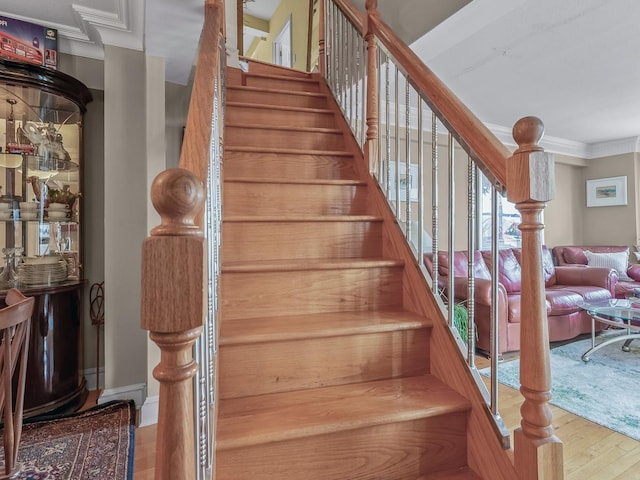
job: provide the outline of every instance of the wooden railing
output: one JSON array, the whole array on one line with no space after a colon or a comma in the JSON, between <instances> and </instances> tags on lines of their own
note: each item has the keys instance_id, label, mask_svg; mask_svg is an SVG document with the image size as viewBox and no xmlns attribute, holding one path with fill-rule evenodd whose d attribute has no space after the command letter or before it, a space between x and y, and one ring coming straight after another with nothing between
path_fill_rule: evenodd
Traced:
<instances>
[{"instance_id":1,"label":"wooden railing","mask_svg":"<svg viewBox=\"0 0 640 480\"><path fill-rule=\"evenodd\" d=\"M204 477L212 471L214 438L213 417L213 395L215 384L216 343L215 307L216 271L211 262L216 255L217 234L220 222L219 189L221 130L219 131L223 85L224 54L223 50L224 4L222 0L206 0L204 24L179 168L167 170L156 177L152 186L152 201L162 220L161 224L153 229L143 245L141 327L150 331L150 337L161 349L161 361L152 374L160 383L159 408L156 447L155 478L163 480L190 480ZM194 345L204 341L206 345L194 349ZM194 350L201 361L194 359ZM194 377L199 380L194 386Z\"/></svg>"},{"instance_id":2,"label":"wooden railing","mask_svg":"<svg viewBox=\"0 0 640 480\"><path fill-rule=\"evenodd\" d=\"M376 177L409 242L412 242L412 204L418 203L416 260L422 265L422 249L423 149L423 107L431 112L432 178L438 178L438 152L441 141L439 126L444 127L448 136L449 196L449 215L447 228L449 235L449 271L453 271L454 229L453 204L454 151L461 148L469 158L469 217L474 215L475 170L480 169L496 192L507 192L507 197L521 213L522 265L521 373L521 391L524 398L521 426L515 433L514 464L522 479L562 479L562 444L553 434L549 405L551 381L542 258L542 210L553 195L553 160L538 144L543 132L542 122L534 118L520 119L514 127L514 138L519 147L513 155L397 36L380 18L376 0L366 0L366 13L359 12L348 0L325 0L321 6L320 69L350 125L360 125L360 109L351 109L353 98L366 81L366 137L362 143L355 128L353 133L361 144L372 175ZM431 277L434 293L438 291L437 257L438 245L438 185L434 182L432 199L433 215L433 273ZM410 165L414 147L421 160L417 162L419 203L409 196L412 182ZM492 368L491 410L498 419L496 370L498 351L491 354ZM356 34L366 42L367 54L345 59L341 57L350 45L360 45L352 39ZM467 363L474 370L473 328L467 340ZM410 116L413 98L417 98L417 128L413 125ZM473 227L469 221L468 252L475 249ZM404 119L400 107L399 84L405 85ZM402 154L406 174L403 197L400 179ZM473 302L473 275L469 274L469 299ZM366 78L361 81L358 73L366 60ZM497 345L497 329L494 323L491 344ZM406 140L404 153L398 148L401 135ZM396 90L395 100L389 100L390 86ZM497 275L493 274L493 291L497 292ZM417 135L417 148L412 145L411 134ZM454 298L451 274L448 292ZM473 260L470 254L469 272L473 271ZM493 247L495 260L497 247L494 239ZM448 314L451 323L453 308ZM494 226L493 239L498 235Z\"/></svg>"}]
</instances>

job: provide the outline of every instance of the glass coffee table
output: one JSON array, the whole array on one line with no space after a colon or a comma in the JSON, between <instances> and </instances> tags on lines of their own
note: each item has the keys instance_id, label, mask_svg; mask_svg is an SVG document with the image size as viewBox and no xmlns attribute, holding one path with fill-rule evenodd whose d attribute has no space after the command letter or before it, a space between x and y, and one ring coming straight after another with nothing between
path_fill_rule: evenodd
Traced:
<instances>
[{"instance_id":1,"label":"glass coffee table","mask_svg":"<svg viewBox=\"0 0 640 480\"><path fill-rule=\"evenodd\" d=\"M591 329L592 347L582 355L582 361L588 362L592 353L606 346L616 342L625 341L621 349L626 352L630 352L630 345L633 340L640 338L640 299L635 300L621 299L611 299L603 301L590 303L585 302L581 306L591 317ZM614 335L604 341L596 344L596 322L602 323L615 328L620 329L620 334Z\"/></svg>"}]
</instances>

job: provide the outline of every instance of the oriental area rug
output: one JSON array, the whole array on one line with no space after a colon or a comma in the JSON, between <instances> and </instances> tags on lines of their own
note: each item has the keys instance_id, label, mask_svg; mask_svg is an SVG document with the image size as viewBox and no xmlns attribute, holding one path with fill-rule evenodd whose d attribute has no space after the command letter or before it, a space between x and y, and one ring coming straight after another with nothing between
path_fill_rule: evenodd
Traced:
<instances>
[{"instance_id":1,"label":"oriental area rug","mask_svg":"<svg viewBox=\"0 0 640 480\"><path fill-rule=\"evenodd\" d=\"M640 409L637 402L640 394L640 340L632 341L630 353L621 351L623 342L616 342L601 349L590 355L590 361L585 363L581 359L581 355L591 347L591 338L552 348L550 358L552 377L552 398L550 403L586 419L640 441ZM498 382L519 390L519 360L498 364ZM598 344L612 333L606 333L596 338ZM484 376L489 376L489 368L480 371Z\"/></svg>"},{"instance_id":2,"label":"oriental area rug","mask_svg":"<svg viewBox=\"0 0 640 480\"><path fill-rule=\"evenodd\" d=\"M34 421L25 420L18 456L21 471L16 478L22 480L133 480L133 458L135 423L135 405L133 401L116 401L100 405L79 413L44 418L40 417Z\"/></svg>"}]
</instances>

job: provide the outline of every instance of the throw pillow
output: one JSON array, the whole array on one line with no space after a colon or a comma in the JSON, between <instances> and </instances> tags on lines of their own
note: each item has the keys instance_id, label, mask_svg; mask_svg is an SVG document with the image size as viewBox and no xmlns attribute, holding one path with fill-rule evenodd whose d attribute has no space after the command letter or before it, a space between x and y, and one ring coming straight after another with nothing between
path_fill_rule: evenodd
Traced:
<instances>
[{"instance_id":1,"label":"throw pillow","mask_svg":"<svg viewBox=\"0 0 640 480\"><path fill-rule=\"evenodd\" d=\"M589 266L615 269L617 271L619 279L625 281L633 281L627 274L629 249L621 252L603 253L596 253L586 250L584 252Z\"/></svg>"}]
</instances>

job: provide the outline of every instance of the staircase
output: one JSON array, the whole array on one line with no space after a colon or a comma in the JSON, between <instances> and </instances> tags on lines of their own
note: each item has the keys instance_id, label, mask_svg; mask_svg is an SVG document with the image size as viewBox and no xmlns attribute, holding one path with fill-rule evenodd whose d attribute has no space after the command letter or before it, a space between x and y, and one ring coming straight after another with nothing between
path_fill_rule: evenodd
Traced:
<instances>
[{"instance_id":1,"label":"staircase","mask_svg":"<svg viewBox=\"0 0 640 480\"><path fill-rule=\"evenodd\" d=\"M225 131L221 305L222 316L219 339L219 398L216 443L216 479L221 480L366 480L480 479L468 466L467 436L470 402L430 374L431 321L403 308L403 261L383 256L384 225L357 162L347 128L317 76L264 65L248 73L233 72L228 75Z\"/></svg>"}]
</instances>

